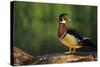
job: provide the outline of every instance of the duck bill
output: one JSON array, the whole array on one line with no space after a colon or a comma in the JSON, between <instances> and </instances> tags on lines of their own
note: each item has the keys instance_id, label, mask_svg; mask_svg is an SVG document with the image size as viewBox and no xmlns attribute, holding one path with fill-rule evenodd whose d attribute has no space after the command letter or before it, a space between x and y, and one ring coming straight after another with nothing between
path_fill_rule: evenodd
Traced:
<instances>
[{"instance_id":1,"label":"duck bill","mask_svg":"<svg viewBox=\"0 0 100 67\"><path fill-rule=\"evenodd\" d=\"M69 17L68 21L70 22L71 20Z\"/></svg>"}]
</instances>

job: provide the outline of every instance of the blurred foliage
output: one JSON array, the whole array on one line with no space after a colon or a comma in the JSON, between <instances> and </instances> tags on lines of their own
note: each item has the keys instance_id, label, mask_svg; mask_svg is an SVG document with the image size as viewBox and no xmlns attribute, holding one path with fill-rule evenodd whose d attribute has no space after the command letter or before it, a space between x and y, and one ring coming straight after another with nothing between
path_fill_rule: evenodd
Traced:
<instances>
[{"instance_id":1,"label":"blurred foliage","mask_svg":"<svg viewBox=\"0 0 100 67\"><path fill-rule=\"evenodd\" d=\"M68 13L72 20L69 24L69 27L75 29L83 35L91 38L94 44L96 44L97 38L97 7L95 6L88 6L77 5L61 4L57 4L41 3L25 2L21 2L15 1L14 4L14 12L13 16L14 20L13 23L14 23L13 27L14 31L13 30L14 36L14 46L21 48L29 53L33 55L40 55L53 53L57 53L61 52L66 51L66 48L63 47L59 41L58 37L57 36L59 18L58 18L60 14L64 13Z\"/></svg>"}]
</instances>

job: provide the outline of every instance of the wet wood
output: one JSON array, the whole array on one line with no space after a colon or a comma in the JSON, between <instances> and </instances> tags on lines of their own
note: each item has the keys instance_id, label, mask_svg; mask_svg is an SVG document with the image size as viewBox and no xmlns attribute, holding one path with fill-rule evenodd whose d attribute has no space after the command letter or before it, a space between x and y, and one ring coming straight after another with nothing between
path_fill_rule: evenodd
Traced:
<instances>
[{"instance_id":1,"label":"wet wood","mask_svg":"<svg viewBox=\"0 0 100 67\"><path fill-rule=\"evenodd\" d=\"M14 61L14 65L29 65L44 64L51 64L60 63L64 63L79 62L94 61L98 60L97 59L97 55L96 52L80 52L72 54L68 53L69 54L63 54L61 53L57 54L53 54L41 56L32 56L29 54L18 48L14 47L13 50Z\"/></svg>"}]
</instances>

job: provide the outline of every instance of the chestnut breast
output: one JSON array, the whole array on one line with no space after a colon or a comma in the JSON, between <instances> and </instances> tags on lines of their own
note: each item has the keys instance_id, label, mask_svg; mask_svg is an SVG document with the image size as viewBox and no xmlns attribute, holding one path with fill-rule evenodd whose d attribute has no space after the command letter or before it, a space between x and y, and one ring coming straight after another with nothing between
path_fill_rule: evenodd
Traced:
<instances>
[{"instance_id":1,"label":"chestnut breast","mask_svg":"<svg viewBox=\"0 0 100 67\"><path fill-rule=\"evenodd\" d=\"M67 30L67 29L64 23L59 23L58 34L59 39Z\"/></svg>"}]
</instances>

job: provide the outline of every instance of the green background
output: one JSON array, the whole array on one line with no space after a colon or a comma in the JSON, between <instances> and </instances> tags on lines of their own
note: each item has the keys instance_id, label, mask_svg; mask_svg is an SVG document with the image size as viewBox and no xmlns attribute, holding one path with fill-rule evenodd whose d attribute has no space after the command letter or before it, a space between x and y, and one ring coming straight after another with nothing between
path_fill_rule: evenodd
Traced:
<instances>
[{"instance_id":1,"label":"green background","mask_svg":"<svg viewBox=\"0 0 100 67\"><path fill-rule=\"evenodd\" d=\"M64 4L57 4L43 3L25 2L21 2L15 1L13 7L14 8L13 20L14 20L13 23L14 44L13 45L20 48L29 53L33 55L43 55L47 54L58 53L65 52L67 50L60 42L57 35L58 31L59 17L60 14L64 13L68 13L72 20L69 24L69 27L72 28L76 29L78 32L87 37L89 37L91 38L93 43L96 45L97 37L97 7L95 6L74 5Z\"/></svg>"}]
</instances>

